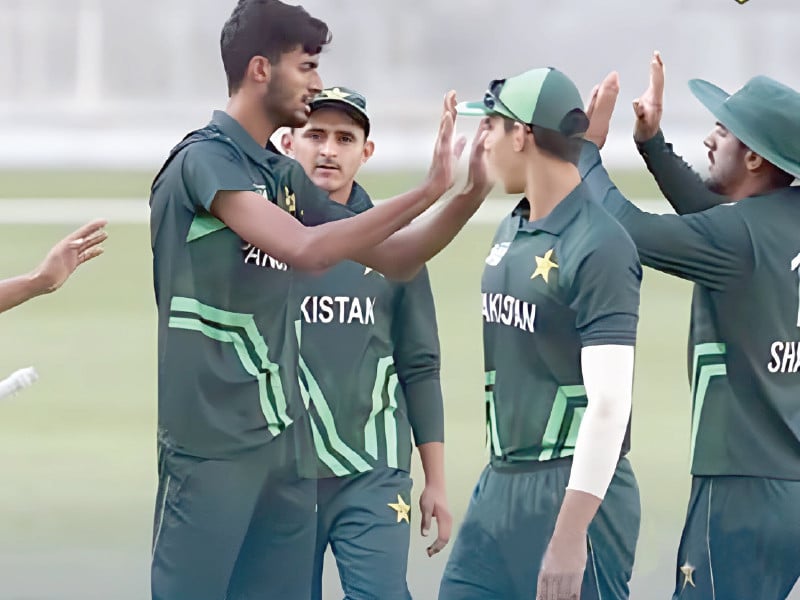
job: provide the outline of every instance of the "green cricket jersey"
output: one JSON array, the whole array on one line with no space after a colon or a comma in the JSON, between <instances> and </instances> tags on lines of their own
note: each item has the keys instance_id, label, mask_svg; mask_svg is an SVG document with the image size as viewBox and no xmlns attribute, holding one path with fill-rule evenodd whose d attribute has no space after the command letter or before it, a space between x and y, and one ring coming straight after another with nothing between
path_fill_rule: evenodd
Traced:
<instances>
[{"instance_id":1,"label":"green cricket jersey","mask_svg":"<svg viewBox=\"0 0 800 600\"><path fill-rule=\"evenodd\" d=\"M619 224L591 199L588 186L582 182L544 219L528 222L529 204L525 198L501 224L495 236L482 279L487 426L493 464L497 466L571 456L587 401L581 370L581 347L601 344L635 345L641 269L634 244ZM630 448L630 427L621 448L623 456Z\"/></svg>"},{"instance_id":2,"label":"green cricket jersey","mask_svg":"<svg viewBox=\"0 0 800 600\"><path fill-rule=\"evenodd\" d=\"M320 276L298 276L296 291L302 323L300 377L308 396L313 435L318 457L319 477L343 476L367 471L378 465L409 471L413 431L415 444L444 441L442 397L439 378L440 356L435 310L427 269L406 284L389 281L377 272L354 262L344 261ZM368 209L373 205L364 190L355 183L347 205L356 214Z\"/></svg>"},{"instance_id":3,"label":"green cricket jersey","mask_svg":"<svg viewBox=\"0 0 800 600\"><path fill-rule=\"evenodd\" d=\"M352 215L349 209L329 200L307 177L297 162L261 148L234 119L223 112L215 112L209 125L188 135L174 150L153 183L151 198L151 238L155 294L158 308L158 352L159 436L183 452L205 458L223 458L270 441L305 411L297 375L298 344L295 325L300 313L289 300L293 278L288 266L249 245L208 212L218 191L253 191L311 225Z\"/></svg>"},{"instance_id":4,"label":"green cricket jersey","mask_svg":"<svg viewBox=\"0 0 800 600\"><path fill-rule=\"evenodd\" d=\"M622 223L636 243L643 264L698 283L693 301L689 359L692 396L691 453L693 474L702 476L725 475L752 476L800 480L800 240L797 233L800 220L800 188L789 188L770 194L716 206L691 215L654 215L642 212L626 200L608 178L595 146L587 144L582 160L592 163L589 182L603 197L603 205ZM672 180L668 196L674 205L696 210L719 203L720 197L700 188L697 176L680 167L681 158L673 156L670 167L659 183ZM660 138L644 146L650 168L659 170L670 150Z\"/></svg>"}]
</instances>

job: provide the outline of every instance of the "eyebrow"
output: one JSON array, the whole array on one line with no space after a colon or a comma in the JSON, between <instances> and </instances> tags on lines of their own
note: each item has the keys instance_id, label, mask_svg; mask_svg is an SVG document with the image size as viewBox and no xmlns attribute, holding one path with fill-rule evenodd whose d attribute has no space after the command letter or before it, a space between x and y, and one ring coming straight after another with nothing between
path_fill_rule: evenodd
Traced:
<instances>
[{"instance_id":1,"label":"eyebrow","mask_svg":"<svg viewBox=\"0 0 800 600\"><path fill-rule=\"evenodd\" d=\"M347 135L352 137L356 137L355 127L352 129L333 129L333 130L322 127L311 127L306 129L305 133L323 133L328 134L332 133L336 135Z\"/></svg>"}]
</instances>

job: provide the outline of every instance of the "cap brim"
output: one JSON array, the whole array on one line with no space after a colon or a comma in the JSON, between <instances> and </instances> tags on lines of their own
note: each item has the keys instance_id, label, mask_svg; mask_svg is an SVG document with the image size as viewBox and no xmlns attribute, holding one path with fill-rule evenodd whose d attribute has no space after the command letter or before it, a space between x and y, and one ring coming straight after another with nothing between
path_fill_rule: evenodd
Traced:
<instances>
[{"instance_id":1,"label":"cap brim","mask_svg":"<svg viewBox=\"0 0 800 600\"><path fill-rule=\"evenodd\" d=\"M688 84L691 92L715 117L720 118L720 113L723 106L730 94L713 84L707 81L699 79L691 79Z\"/></svg>"},{"instance_id":2,"label":"cap brim","mask_svg":"<svg viewBox=\"0 0 800 600\"><path fill-rule=\"evenodd\" d=\"M482 101L472 101L470 102L462 102L457 104L456 108L457 114L467 116L476 116L483 117L493 113L486 107Z\"/></svg>"},{"instance_id":3,"label":"cap brim","mask_svg":"<svg viewBox=\"0 0 800 600\"><path fill-rule=\"evenodd\" d=\"M465 116L472 116L483 117L495 115L498 115L506 117L510 119L517 120L514 116L504 110L502 106L498 103L494 109L490 109L485 105L483 101L471 101L457 104L456 108L457 114Z\"/></svg>"}]
</instances>

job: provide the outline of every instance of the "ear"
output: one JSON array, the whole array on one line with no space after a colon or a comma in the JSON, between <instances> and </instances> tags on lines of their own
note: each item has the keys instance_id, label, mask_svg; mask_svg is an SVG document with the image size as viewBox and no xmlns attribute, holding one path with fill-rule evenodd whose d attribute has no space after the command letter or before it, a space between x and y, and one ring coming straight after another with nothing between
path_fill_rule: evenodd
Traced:
<instances>
[{"instance_id":1,"label":"ear","mask_svg":"<svg viewBox=\"0 0 800 600\"><path fill-rule=\"evenodd\" d=\"M247 77L259 84L270 84L272 66L270 62L266 57L260 56L254 56L249 62L247 70Z\"/></svg>"},{"instance_id":2,"label":"ear","mask_svg":"<svg viewBox=\"0 0 800 600\"><path fill-rule=\"evenodd\" d=\"M374 152L374 142L370 140L367 140L364 145L361 162L362 165L366 163L372 156Z\"/></svg>"},{"instance_id":3,"label":"ear","mask_svg":"<svg viewBox=\"0 0 800 600\"><path fill-rule=\"evenodd\" d=\"M744 159L746 168L749 172L753 173L760 170L766 163L763 157L748 149L745 154Z\"/></svg>"},{"instance_id":4,"label":"ear","mask_svg":"<svg viewBox=\"0 0 800 600\"><path fill-rule=\"evenodd\" d=\"M281 148L285 154L291 157L294 157L293 138L292 134L287 131L282 134L280 141Z\"/></svg>"},{"instance_id":5,"label":"ear","mask_svg":"<svg viewBox=\"0 0 800 600\"><path fill-rule=\"evenodd\" d=\"M514 123L514 127L510 134L512 137L512 147L515 152L521 152L525 149L529 131L525 126L519 123Z\"/></svg>"}]
</instances>

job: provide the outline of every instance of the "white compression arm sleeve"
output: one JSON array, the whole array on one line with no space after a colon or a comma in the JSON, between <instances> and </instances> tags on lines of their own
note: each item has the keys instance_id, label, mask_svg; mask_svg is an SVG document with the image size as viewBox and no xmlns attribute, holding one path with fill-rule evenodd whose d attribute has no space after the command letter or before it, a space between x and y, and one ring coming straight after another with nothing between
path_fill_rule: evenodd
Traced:
<instances>
[{"instance_id":1,"label":"white compression arm sleeve","mask_svg":"<svg viewBox=\"0 0 800 600\"><path fill-rule=\"evenodd\" d=\"M581 352L582 372L588 403L578 433L568 487L573 490L582 491L603 499L617 465L631 410L634 357L634 347L618 345L585 346Z\"/></svg>"}]
</instances>

